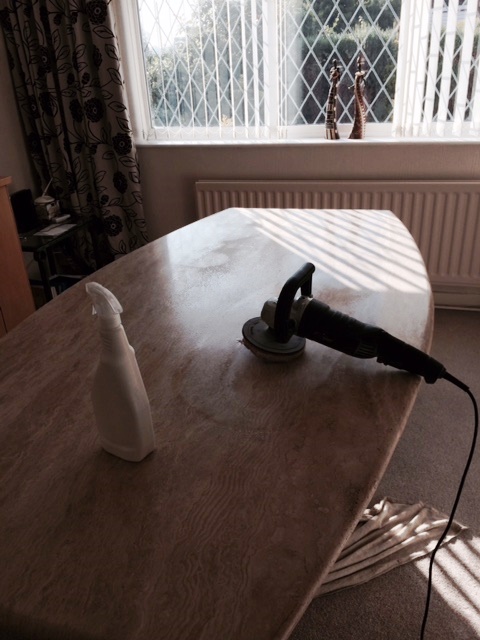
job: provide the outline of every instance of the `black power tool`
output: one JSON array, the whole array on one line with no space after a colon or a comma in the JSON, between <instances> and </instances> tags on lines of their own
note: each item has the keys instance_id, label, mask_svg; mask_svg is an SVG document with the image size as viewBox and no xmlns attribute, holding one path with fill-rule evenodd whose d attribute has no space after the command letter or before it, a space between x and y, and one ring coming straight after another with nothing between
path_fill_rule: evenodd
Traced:
<instances>
[{"instance_id":1,"label":"black power tool","mask_svg":"<svg viewBox=\"0 0 480 640\"><path fill-rule=\"evenodd\" d=\"M306 263L285 283L278 298L269 299L264 305L261 316L247 321L243 327L244 344L256 355L271 361L285 361L301 355L307 338L352 356L360 358L376 358L378 362L422 376L429 383L435 383L439 378L449 377L444 366L420 350L404 342L378 327L364 323L333 309L312 297L312 277L315 267L312 263ZM300 288L302 296L294 298Z\"/></svg>"}]
</instances>

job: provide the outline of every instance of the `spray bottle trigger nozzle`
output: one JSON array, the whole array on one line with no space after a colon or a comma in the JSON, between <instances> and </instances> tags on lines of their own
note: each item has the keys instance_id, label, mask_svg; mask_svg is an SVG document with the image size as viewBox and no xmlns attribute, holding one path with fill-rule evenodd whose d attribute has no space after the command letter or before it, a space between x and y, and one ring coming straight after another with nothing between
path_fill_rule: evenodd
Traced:
<instances>
[{"instance_id":1,"label":"spray bottle trigger nozzle","mask_svg":"<svg viewBox=\"0 0 480 640\"><path fill-rule=\"evenodd\" d=\"M92 315L96 314L104 318L118 315L123 312L123 308L113 293L98 283L94 282L86 283L86 290L93 302L93 308Z\"/></svg>"}]
</instances>

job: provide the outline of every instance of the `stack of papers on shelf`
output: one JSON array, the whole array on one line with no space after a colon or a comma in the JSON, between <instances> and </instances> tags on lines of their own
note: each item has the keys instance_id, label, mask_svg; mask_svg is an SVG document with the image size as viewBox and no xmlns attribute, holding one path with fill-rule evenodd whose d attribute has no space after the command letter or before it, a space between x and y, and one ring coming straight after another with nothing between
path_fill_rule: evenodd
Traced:
<instances>
[{"instance_id":1,"label":"stack of papers on shelf","mask_svg":"<svg viewBox=\"0 0 480 640\"><path fill-rule=\"evenodd\" d=\"M34 234L36 236L45 236L54 237L62 234L72 228L76 226L75 224L55 224L44 228Z\"/></svg>"}]
</instances>

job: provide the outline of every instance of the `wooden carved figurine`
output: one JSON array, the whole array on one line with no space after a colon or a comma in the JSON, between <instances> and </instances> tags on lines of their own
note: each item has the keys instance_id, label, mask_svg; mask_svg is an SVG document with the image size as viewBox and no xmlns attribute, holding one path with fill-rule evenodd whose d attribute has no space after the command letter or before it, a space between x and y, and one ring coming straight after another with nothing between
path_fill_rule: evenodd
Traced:
<instances>
[{"instance_id":1,"label":"wooden carved figurine","mask_svg":"<svg viewBox=\"0 0 480 640\"><path fill-rule=\"evenodd\" d=\"M333 59L333 66L330 71L331 86L329 92L326 113L326 124L325 131L327 139L339 139L340 137L338 132L336 118L337 96L337 86L340 75L340 71L337 65L337 61Z\"/></svg>"},{"instance_id":2,"label":"wooden carved figurine","mask_svg":"<svg viewBox=\"0 0 480 640\"><path fill-rule=\"evenodd\" d=\"M362 70L362 59L359 55L357 63L357 72L355 73L354 86L354 101L355 107L354 124L349 139L363 139L365 135L366 111L366 106L364 98L365 75L365 71Z\"/></svg>"}]
</instances>

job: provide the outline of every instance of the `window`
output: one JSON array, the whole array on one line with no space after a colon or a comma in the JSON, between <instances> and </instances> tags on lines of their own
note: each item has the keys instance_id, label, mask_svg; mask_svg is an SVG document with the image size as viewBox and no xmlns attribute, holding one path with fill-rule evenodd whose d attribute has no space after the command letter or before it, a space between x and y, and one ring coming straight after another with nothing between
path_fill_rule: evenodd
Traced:
<instances>
[{"instance_id":1,"label":"window","mask_svg":"<svg viewBox=\"0 0 480 640\"><path fill-rule=\"evenodd\" d=\"M337 122L350 130L354 112L353 82L358 58L362 58L366 73L367 131L374 131L382 125L398 135L480 135L479 0L137 0L138 10L137 20L146 79L148 110L146 137L163 139L226 138L244 138L248 139L320 136L325 121L330 69L336 59L342 73L338 89Z\"/></svg>"},{"instance_id":2,"label":"window","mask_svg":"<svg viewBox=\"0 0 480 640\"><path fill-rule=\"evenodd\" d=\"M399 49L397 82L395 96L394 132L400 135L415 136L419 135L442 136L451 134L465 137L480 136L480 1L474 0L402 0L402 10Z\"/></svg>"}]
</instances>

